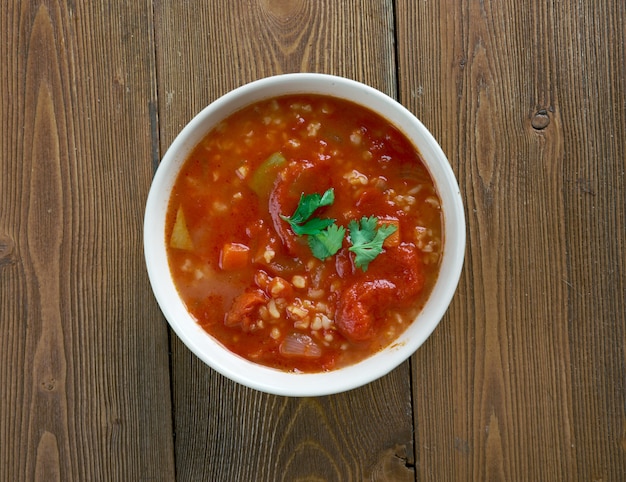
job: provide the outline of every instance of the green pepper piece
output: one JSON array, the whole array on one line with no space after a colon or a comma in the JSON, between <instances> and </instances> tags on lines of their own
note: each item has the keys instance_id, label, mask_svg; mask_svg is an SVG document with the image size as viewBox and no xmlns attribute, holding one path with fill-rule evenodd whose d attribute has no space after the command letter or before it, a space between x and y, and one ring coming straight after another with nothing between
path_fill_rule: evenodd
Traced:
<instances>
[{"instance_id":1,"label":"green pepper piece","mask_svg":"<svg viewBox=\"0 0 626 482\"><path fill-rule=\"evenodd\" d=\"M286 164L286 158L279 152L275 152L268 157L254 172L249 181L248 185L252 191L256 193L260 197L264 197L268 195L272 187L279 169Z\"/></svg>"}]
</instances>

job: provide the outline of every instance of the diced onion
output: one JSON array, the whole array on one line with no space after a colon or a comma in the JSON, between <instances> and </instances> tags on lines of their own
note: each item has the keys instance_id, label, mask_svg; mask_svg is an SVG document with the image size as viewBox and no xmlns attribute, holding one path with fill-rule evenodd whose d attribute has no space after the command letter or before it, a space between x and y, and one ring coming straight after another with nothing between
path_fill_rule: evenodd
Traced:
<instances>
[{"instance_id":1,"label":"diced onion","mask_svg":"<svg viewBox=\"0 0 626 482\"><path fill-rule=\"evenodd\" d=\"M280 346L280 353L285 356L301 357L308 358L319 358L322 353L321 349L310 336L299 333L292 333L287 335Z\"/></svg>"}]
</instances>

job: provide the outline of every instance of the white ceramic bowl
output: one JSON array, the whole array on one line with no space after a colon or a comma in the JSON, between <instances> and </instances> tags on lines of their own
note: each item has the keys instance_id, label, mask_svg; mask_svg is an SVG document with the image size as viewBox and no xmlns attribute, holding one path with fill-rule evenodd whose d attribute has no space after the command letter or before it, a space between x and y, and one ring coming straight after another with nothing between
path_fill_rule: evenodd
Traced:
<instances>
[{"instance_id":1,"label":"white ceramic bowl","mask_svg":"<svg viewBox=\"0 0 626 482\"><path fill-rule=\"evenodd\" d=\"M319 396L342 392L364 385L385 375L411 356L424 342L438 325L449 305L457 286L464 258L466 232L463 206L457 181L445 155L434 138L419 120L399 103L377 90L349 79L321 74L303 73L281 75L265 78L237 88L216 100L203 110L186 125L168 149L154 177L147 201L144 225L144 245L148 274L154 293L162 311L174 331L187 347L209 366L229 378L246 386L269 393L288 396ZM335 371L312 374L288 373L256 364L232 353L204 331L188 313L173 282L168 265L165 238L165 219L171 190L180 168L192 150L219 121L247 105L265 98L297 93L315 93L335 96L360 104L382 115L409 137L420 152L440 195L444 220L444 245L439 277L425 306L411 326L389 347L358 363Z\"/></svg>"}]
</instances>

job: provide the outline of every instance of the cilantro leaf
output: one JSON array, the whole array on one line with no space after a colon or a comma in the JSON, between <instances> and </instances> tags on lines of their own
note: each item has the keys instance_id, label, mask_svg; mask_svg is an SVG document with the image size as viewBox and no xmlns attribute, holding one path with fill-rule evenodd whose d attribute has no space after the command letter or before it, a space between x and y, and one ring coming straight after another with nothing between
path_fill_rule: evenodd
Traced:
<instances>
[{"instance_id":1,"label":"cilantro leaf","mask_svg":"<svg viewBox=\"0 0 626 482\"><path fill-rule=\"evenodd\" d=\"M370 216L369 218L363 217L359 222L352 220L348 226L352 246L348 250L356 254L355 259L355 266L362 269L363 271L367 271L369 263L377 257L383 250L383 243L385 239L395 232L397 227L390 224L386 224L378 228L378 221L376 217Z\"/></svg>"},{"instance_id":2,"label":"cilantro leaf","mask_svg":"<svg viewBox=\"0 0 626 482\"><path fill-rule=\"evenodd\" d=\"M335 223L335 219L329 219L313 218L301 225L297 224L291 224L292 229L295 234L299 236L306 235L315 235L319 233L329 226Z\"/></svg>"},{"instance_id":3,"label":"cilantro leaf","mask_svg":"<svg viewBox=\"0 0 626 482\"><path fill-rule=\"evenodd\" d=\"M362 217L360 221L352 220L349 222L348 229L349 229L351 242L353 246L363 245L372 241L376 234L376 229L378 225L377 217L371 216L369 217Z\"/></svg>"},{"instance_id":4,"label":"cilantro leaf","mask_svg":"<svg viewBox=\"0 0 626 482\"><path fill-rule=\"evenodd\" d=\"M343 239L345 235L345 228L342 226L338 226L333 223L317 234L308 236L308 243L313 255L322 261L335 254L342 247Z\"/></svg>"},{"instance_id":5,"label":"cilantro leaf","mask_svg":"<svg viewBox=\"0 0 626 482\"><path fill-rule=\"evenodd\" d=\"M297 207L293 215L289 217L281 215L282 219L290 223L292 227L306 222L317 209L321 207L331 205L334 201L334 189L330 188L321 195L318 193L307 194L307 195L302 194Z\"/></svg>"}]
</instances>

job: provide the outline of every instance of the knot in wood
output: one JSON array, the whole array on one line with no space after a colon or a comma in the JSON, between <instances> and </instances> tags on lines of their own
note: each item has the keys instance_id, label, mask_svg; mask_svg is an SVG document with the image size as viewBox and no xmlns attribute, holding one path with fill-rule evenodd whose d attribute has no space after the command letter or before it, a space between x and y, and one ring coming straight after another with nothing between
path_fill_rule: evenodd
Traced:
<instances>
[{"instance_id":1,"label":"knot in wood","mask_svg":"<svg viewBox=\"0 0 626 482\"><path fill-rule=\"evenodd\" d=\"M531 124L534 129L538 130L542 130L546 128L550 123L550 119L548 115L547 110L543 109L539 109L535 114L531 120Z\"/></svg>"}]
</instances>

